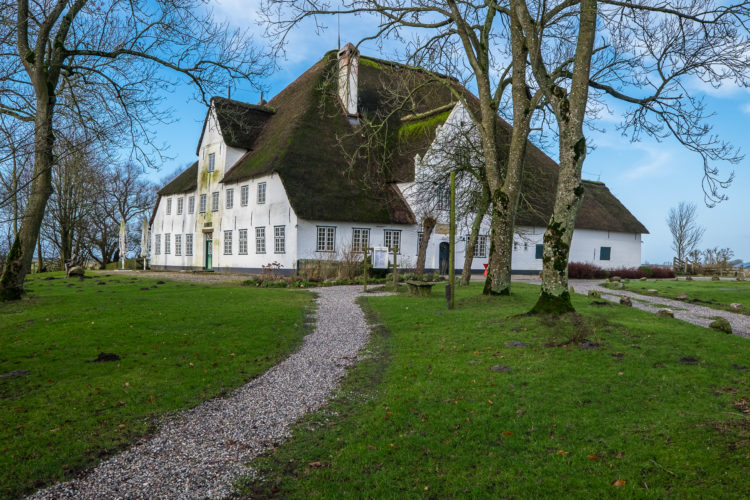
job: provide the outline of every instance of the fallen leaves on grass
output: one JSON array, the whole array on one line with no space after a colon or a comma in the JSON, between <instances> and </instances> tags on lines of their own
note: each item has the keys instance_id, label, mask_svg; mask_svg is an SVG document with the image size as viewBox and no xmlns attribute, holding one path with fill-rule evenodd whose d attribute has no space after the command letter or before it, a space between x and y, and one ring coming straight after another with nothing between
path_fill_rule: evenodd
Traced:
<instances>
[{"instance_id":1,"label":"fallen leaves on grass","mask_svg":"<svg viewBox=\"0 0 750 500\"><path fill-rule=\"evenodd\" d=\"M617 479L611 484L616 487L621 487L626 485L626 481L621 479Z\"/></svg>"},{"instance_id":2,"label":"fallen leaves on grass","mask_svg":"<svg viewBox=\"0 0 750 500\"><path fill-rule=\"evenodd\" d=\"M314 468L318 468L322 467L322 463L319 461L308 462L308 466Z\"/></svg>"},{"instance_id":3,"label":"fallen leaves on grass","mask_svg":"<svg viewBox=\"0 0 750 500\"><path fill-rule=\"evenodd\" d=\"M598 455L594 454L590 454L586 457L590 460L595 461L600 461L600 457Z\"/></svg>"}]
</instances>

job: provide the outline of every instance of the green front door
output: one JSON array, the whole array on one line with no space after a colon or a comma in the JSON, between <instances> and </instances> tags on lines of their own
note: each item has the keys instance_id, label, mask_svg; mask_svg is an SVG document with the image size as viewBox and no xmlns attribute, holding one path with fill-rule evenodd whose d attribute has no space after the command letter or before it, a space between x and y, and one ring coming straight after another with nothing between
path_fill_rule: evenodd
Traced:
<instances>
[{"instance_id":1,"label":"green front door","mask_svg":"<svg viewBox=\"0 0 750 500\"><path fill-rule=\"evenodd\" d=\"M212 246L213 248L212 234L208 233L210 234L206 234L205 245L205 270L212 270Z\"/></svg>"}]
</instances>

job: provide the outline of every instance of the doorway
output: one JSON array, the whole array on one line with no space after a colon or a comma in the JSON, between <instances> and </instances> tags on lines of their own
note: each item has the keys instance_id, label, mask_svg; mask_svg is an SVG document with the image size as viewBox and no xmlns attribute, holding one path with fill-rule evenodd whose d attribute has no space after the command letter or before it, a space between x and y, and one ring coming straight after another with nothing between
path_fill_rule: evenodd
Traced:
<instances>
[{"instance_id":1,"label":"doorway","mask_svg":"<svg viewBox=\"0 0 750 500\"><path fill-rule=\"evenodd\" d=\"M448 274L448 273L450 246L448 242L441 242L439 246L439 266L440 274L443 275Z\"/></svg>"},{"instance_id":2,"label":"doorway","mask_svg":"<svg viewBox=\"0 0 750 500\"><path fill-rule=\"evenodd\" d=\"M212 254L213 242L212 233L207 233L205 237L205 270L212 270Z\"/></svg>"}]
</instances>

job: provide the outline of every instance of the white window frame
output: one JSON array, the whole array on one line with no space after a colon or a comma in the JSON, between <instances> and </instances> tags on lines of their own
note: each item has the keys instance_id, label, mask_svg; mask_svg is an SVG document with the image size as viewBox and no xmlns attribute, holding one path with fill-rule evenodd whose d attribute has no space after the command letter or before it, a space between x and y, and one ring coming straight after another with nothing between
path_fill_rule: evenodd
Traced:
<instances>
[{"instance_id":1,"label":"white window frame","mask_svg":"<svg viewBox=\"0 0 750 500\"><path fill-rule=\"evenodd\" d=\"M225 203L226 209L232 209L233 207L233 195L234 189L232 188L228 188L230 189L227 189L225 194L226 198Z\"/></svg>"},{"instance_id":2,"label":"white window frame","mask_svg":"<svg viewBox=\"0 0 750 500\"><path fill-rule=\"evenodd\" d=\"M424 232L422 231L418 231L417 236L417 241L416 252L417 256L419 253L419 249L421 245L421 242L424 235Z\"/></svg>"},{"instance_id":3,"label":"white window frame","mask_svg":"<svg viewBox=\"0 0 750 500\"><path fill-rule=\"evenodd\" d=\"M239 238L238 236L239 245L238 254L241 255L248 255L248 229L239 229Z\"/></svg>"},{"instance_id":4,"label":"white window frame","mask_svg":"<svg viewBox=\"0 0 750 500\"><path fill-rule=\"evenodd\" d=\"M274 254L285 254L285 228L284 224L279 226L274 226Z\"/></svg>"},{"instance_id":5,"label":"white window frame","mask_svg":"<svg viewBox=\"0 0 750 500\"><path fill-rule=\"evenodd\" d=\"M444 183L442 183L437 185L436 202L436 210L450 210L450 188Z\"/></svg>"},{"instance_id":6,"label":"white window frame","mask_svg":"<svg viewBox=\"0 0 750 500\"><path fill-rule=\"evenodd\" d=\"M185 255L188 256L192 256L193 254L193 234L189 233L185 235Z\"/></svg>"},{"instance_id":7,"label":"white window frame","mask_svg":"<svg viewBox=\"0 0 750 500\"><path fill-rule=\"evenodd\" d=\"M207 203L207 194L201 194L199 200L199 212L202 213L206 213Z\"/></svg>"},{"instance_id":8,"label":"white window frame","mask_svg":"<svg viewBox=\"0 0 750 500\"><path fill-rule=\"evenodd\" d=\"M164 237L164 254L167 255L171 253L171 233L165 233Z\"/></svg>"},{"instance_id":9,"label":"white window frame","mask_svg":"<svg viewBox=\"0 0 750 500\"><path fill-rule=\"evenodd\" d=\"M259 184L258 182L257 193L257 204L265 204L266 202L266 182L260 182Z\"/></svg>"},{"instance_id":10,"label":"white window frame","mask_svg":"<svg viewBox=\"0 0 750 500\"><path fill-rule=\"evenodd\" d=\"M168 198L167 201L166 215L171 215L172 202L172 198Z\"/></svg>"},{"instance_id":11,"label":"white window frame","mask_svg":"<svg viewBox=\"0 0 750 500\"><path fill-rule=\"evenodd\" d=\"M477 258L487 258L488 246L488 235L478 235L478 237L476 245L476 249L474 257Z\"/></svg>"},{"instance_id":12,"label":"white window frame","mask_svg":"<svg viewBox=\"0 0 750 500\"><path fill-rule=\"evenodd\" d=\"M401 230L389 229L384 229L384 246L387 248L398 247L398 253L401 254ZM393 246L394 240L395 235L396 244Z\"/></svg>"},{"instance_id":13,"label":"white window frame","mask_svg":"<svg viewBox=\"0 0 750 500\"><path fill-rule=\"evenodd\" d=\"M219 210L220 200L219 193L217 190L216 192L212 192L212 204L211 209L212 207L212 212L216 212Z\"/></svg>"},{"instance_id":14,"label":"white window frame","mask_svg":"<svg viewBox=\"0 0 750 500\"><path fill-rule=\"evenodd\" d=\"M224 243L223 247L224 251L224 255L232 255L232 230L225 230L224 233Z\"/></svg>"},{"instance_id":15,"label":"white window frame","mask_svg":"<svg viewBox=\"0 0 750 500\"><path fill-rule=\"evenodd\" d=\"M256 254L266 254L266 243L265 226L256 227L256 236L255 241L256 239Z\"/></svg>"},{"instance_id":16,"label":"white window frame","mask_svg":"<svg viewBox=\"0 0 750 500\"><path fill-rule=\"evenodd\" d=\"M177 215L181 215L183 214L184 206L184 197L181 197L177 199Z\"/></svg>"},{"instance_id":17,"label":"white window frame","mask_svg":"<svg viewBox=\"0 0 750 500\"><path fill-rule=\"evenodd\" d=\"M335 252L336 226L317 226L316 251L319 252Z\"/></svg>"},{"instance_id":18,"label":"white window frame","mask_svg":"<svg viewBox=\"0 0 750 500\"><path fill-rule=\"evenodd\" d=\"M154 239L154 254L156 255L160 255L161 253L161 235L159 234L155 234Z\"/></svg>"},{"instance_id":19,"label":"white window frame","mask_svg":"<svg viewBox=\"0 0 750 500\"><path fill-rule=\"evenodd\" d=\"M242 186L241 187L241 196L240 205L242 206L246 206L248 205L249 195L249 185L244 185Z\"/></svg>"},{"instance_id":20,"label":"white window frame","mask_svg":"<svg viewBox=\"0 0 750 500\"><path fill-rule=\"evenodd\" d=\"M210 153L208 156L208 164L207 171L212 173L215 169L215 153Z\"/></svg>"},{"instance_id":21,"label":"white window frame","mask_svg":"<svg viewBox=\"0 0 750 500\"><path fill-rule=\"evenodd\" d=\"M370 244L370 238L371 232L370 228L352 228L352 246L351 250L354 252L360 253L364 251L365 248L369 248Z\"/></svg>"},{"instance_id":22,"label":"white window frame","mask_svg":"<svg viewBox=\"0 0 750 500\"><path fill-rule=\"evenodd\" d=\"M193 214L194 212L195 206L195 197L196 196L192 195L188 197L188 214Z\"/></svg>"},{"instance_id":23,"label":"white window frame","mask_svg":"<svg viewBox=\"0 0 750 500\"><path fill-rule=\"evenodd\" d=\"M180 234L175 234L175 255L177 256L181 256L182 254L182 235Z\"/></svg>"}]
</instances>

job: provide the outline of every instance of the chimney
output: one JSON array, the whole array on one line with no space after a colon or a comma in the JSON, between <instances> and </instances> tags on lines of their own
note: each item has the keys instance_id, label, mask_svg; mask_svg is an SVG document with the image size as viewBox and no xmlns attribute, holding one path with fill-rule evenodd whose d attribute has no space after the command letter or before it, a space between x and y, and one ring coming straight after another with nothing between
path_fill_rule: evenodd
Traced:
<instances>
[{"instance_id":1,"label":"chimney","mask_svg":"<svg viewBox=\"0 0 750 500\"><path fill-rule=\"evenodd\" d=\"M357 117L358 84L358 60L360 53L351 43L347 43L338 53L338 93L342 104L347 114L351 117Z\"/></svg>"}]
</instances>

